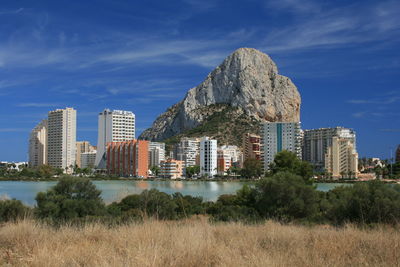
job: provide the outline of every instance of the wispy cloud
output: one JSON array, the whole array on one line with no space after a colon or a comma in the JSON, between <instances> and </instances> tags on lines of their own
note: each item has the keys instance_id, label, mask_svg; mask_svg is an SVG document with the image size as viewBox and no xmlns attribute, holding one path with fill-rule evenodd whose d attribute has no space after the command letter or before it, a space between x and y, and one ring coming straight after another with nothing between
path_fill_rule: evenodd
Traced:
<instances>
[{"instance_id":1,"label":"wispy cloud","mask_svg":"<svg viewBox=\"0 0 400 267\"><path fill-rule=\"evenodd\" d=\"M11 14L16 14L20 13L25 9L23 8L18 8L18 9L2 10L0 10L0 15Z\"/></svg>"},{"instance_id":2,"label":"wispy cloud","mask_svg":"<svg viewBox=\"0 0 400 267\"><path fill-rule=\"evenodd\" d=\"M353 104L371 104L386 105L395 103L400 102L400 96L392 96L394 95L383 98L379 98L363 99L355 99L347 101L348 103Z\"/></svg>"},{"instance_id":3,"label":"wispy cloud","mask_svg":"<svg viewBox=\"0 0 400 267\"><path fill-rule=\"evenodd\" d=\"M400 29L400 21L394 18L400 17L400 5L398 2L390 1L361 7L357 5L350 5L346 7L334 8L327 7L321 11L304 17L300 16L295 19L295 24L274 30L268 33L265 42L264 50L272 52L279 52L326 47L327 48L337 47L354 44L359 44L368 42L385 40L391 42L400 40L392 34ZM284 0L279 6L282 8L286 6L291 6L297 11L301 12L315 9L318 2L308 1L304 8L301 1ZM298 2L298 5L294 4L291 2ZM271 1L277 5L278 2Z\"/></svg>"},{"instance_id":4,"label":"wispy cloud","mask_svg":"<svg viewBox=\"0 0 400 267\"><path fill-rule=\"evenodd\" d=\"M60 106L60 104L56 103L42 103L31 102L27 103L20 103L16 105L19 107L32 107L36 108L47 107L53 107Z\"/></svg>"}]
</instances>

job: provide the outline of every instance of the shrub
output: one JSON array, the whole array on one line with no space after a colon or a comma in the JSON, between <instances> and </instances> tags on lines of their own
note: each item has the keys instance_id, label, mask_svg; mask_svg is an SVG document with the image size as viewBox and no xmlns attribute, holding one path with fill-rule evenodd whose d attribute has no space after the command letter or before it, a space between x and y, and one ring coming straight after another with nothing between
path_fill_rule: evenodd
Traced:
<instances>
[{"instance_id":1,"label":"shrub","mask_svg":"<svg viewBox=\"0 0 400 267\"><path fill-rule=\"evenodd\" d=\"M47 218L58 222L71 220L77 218L81 218L89 216L100 216L105 214L105 206L100 196L101 191L96 189L95 185L87 178L69 177L60 180L57 185L45 192L38 193L36 197L37 204L36 213L39 218Z\"/></svg>"},{"instance_id":2,"label":"shrub","mask_svg":"<svg viewBox=\"0 0 400 267\"><path fill-rule=\"evenodd\" d=\"M30 208L24 205L23 204L22 202L18 200L13 199L11 200L0 200L0 222L16 221L27 217L30 215Z\"/></svg>"}]
</instances>

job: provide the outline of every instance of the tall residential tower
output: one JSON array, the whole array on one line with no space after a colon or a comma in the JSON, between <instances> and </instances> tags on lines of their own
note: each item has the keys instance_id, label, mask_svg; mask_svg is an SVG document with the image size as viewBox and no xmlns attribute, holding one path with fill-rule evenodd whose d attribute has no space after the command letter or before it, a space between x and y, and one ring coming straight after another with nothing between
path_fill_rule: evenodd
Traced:
<instances>
[{"instance_id":1,"label":"tall residential tower","mask_svg":"<svg viewBox=\"0 0 400 267\"><path fill-rule=\"evenodd\" d=\"M106 149L107 143L112 142L120 142L127 141L135 139L135 114L130 111L114 110L105 109L103 112L99 113L98 122L98 135L97 152L96 157L95 166L100 169L106 169Z\"/></svg>"},{"instance_id":2,"label":"tall residential tower","mask_svg":"<svg viewBox=\"0 0 400 267\"><path fill-rule=\"evenodd\" d=\"M47 157L49 165L56 168L62 168L67 173L72 173L74 167L76 162L76 125L77 121L76 118L77 114L75 109L71 108L67 108L63 109L57 109L48 113L48 142Z\"/></svg>"},{"instance_id":3,"label":"tall residential tower","mask_svg":"<svg viewBox=\"0 0 400 267\"><path fill-rule=\"evenodd\" d=\"M29 166L32 167L37 167L41 165L47 164L47 141L48 121L46 120L42 120L31 132L29 142Z\"/></svg>"},{"instance_id":4,"label":"tall residential tower","mask_svg":"<svg viewBox=\"0 0 400 267\"><path fill-rule=\"evenodd\" d=\"M265 170L269 169L269 166L274 160L276 154L284 150L289 151L295 153L297 157L301 159L301 131L300 122L266 122L262 123L261 132L261 152L262 162Z\"/></svg>"}]
</instances>

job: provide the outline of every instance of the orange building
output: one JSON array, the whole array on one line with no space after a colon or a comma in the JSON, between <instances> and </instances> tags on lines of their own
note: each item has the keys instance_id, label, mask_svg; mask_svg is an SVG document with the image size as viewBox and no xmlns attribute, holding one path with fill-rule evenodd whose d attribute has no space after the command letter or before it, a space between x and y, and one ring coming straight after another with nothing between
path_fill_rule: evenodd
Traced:
<instances>
[{"instance_id":1,"label":"orange building","mask_svg":"<svg viewBox=\"0 0 400 267\"><path fill-rule=\"evenodd\" d=\"M107 143L107 170L109 174L117 175L122 176L131 176L147 178L148 176L148 160L149 142L144 140L128 140L130 141L116 142L111 142Z\"/></svg>"},{"instance_id":2,"label":"orange building","mask_svg":"<svg viewBox=\"0 0 400 267\"><path fill-rule=\"evenodd\" d=\"M259 160L261 159L260 142L260 136L255 134L254 134L247 133L243 135L243 161L250 158Z\"/></svg>"}]
</instances>

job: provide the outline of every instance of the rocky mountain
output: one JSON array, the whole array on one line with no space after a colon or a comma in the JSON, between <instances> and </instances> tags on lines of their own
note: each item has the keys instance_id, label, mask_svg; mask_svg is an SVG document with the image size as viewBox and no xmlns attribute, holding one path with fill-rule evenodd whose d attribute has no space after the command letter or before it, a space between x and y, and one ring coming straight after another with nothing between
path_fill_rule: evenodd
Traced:
<instances>
[{"instance_id":1,"label":"rocky mountain","mask_svg":"<svg viewBox=\"0 0 400 267\"><path fill-rule=\"evenodd\" d=\"M216 110L206 107L223 106L228 106L235 109L235 113L242 114L250 120L256 121L283 122L297 122L300 118L300 108L301 100L300 95L296 87L289 78L278 74L278 70L276 65L269 56L255 49L249 48L240 48L229 56L214 70L208 76L200 85L189 90L183 100L172 106L155 120L151 128L144 131L139 138L156 141L161 141L189 131L202 126ZM233 115L231 120L236 120ZM201 134L207 135L207 131Z\"/></svg>"}]
</instances>

